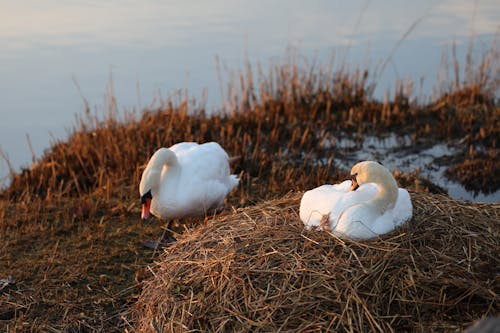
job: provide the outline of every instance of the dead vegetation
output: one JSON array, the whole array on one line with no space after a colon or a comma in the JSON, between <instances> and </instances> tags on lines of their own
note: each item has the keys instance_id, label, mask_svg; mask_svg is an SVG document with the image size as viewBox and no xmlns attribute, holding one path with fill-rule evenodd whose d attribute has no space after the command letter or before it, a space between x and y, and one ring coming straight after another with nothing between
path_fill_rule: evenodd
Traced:
<instances>
[{"instance_id":1,"label":"dead vegetation","mask_svg":"<svg viewBox=\"0 0 500 333\"><path fill-rule=\"evenodd\" d=\"M301 66L300 62L274 66L266 75L260 67L255 70L249 65L228 83L226 105L222 111L208 115L204 107L185 95L165 102L160 107L139 114L129 111L121 121L116 115L116 103L113 96L109 96L109 113L104 121L99 121L88 108L75 127L74 132L67 142L58 142L31 168L13 176L12 185L3 192L4 197L20 200L56 195L77 196L105 187L109 188L119 184L136 184L140 174L140 167L158 147L167 146L183 141L218 141L231 155L243 157L235 169L242 171L243 189L251 197L263 187L251 187L253 179L266 179L266 182L295 184L292 189L299 190L336 178L333 160L344 153L335 143L339 136L352 136L360 142L364 135L376 135L390 132L411 137L413 146L439 141L458 144L461 149L454 163L458 165L469 159L486 159L494 163L485 163L483 173L474 173L475 181L457 174L468 172L467 168L453 168L449 170L450 177L463 181L465 186L475 190L495 191L499 184L483 188L489 175L494 174L494 165L500 164L497 141L500 136L500 107L495 99L500 86L500 56L493 46L476 66L468 60L463 80L455 58L454 76L433 101L423 105L412 100L412 84L399 84L393 97L381 102L372 97L373 86L368 71L359 69L349 73L318 65ZM266 188L258 194L270 193ZM317 175L315 179L309 179L311 174ZM259 80L253 80L256 72ZM477 150L484 154L474 154Z\"/></svg>"},{"instance_id":2,"label":"dead vegetation","mask_svg":"<svg viewBox=\"0 0 500 333\"><path fill-rule=\"evenodd\" d=\"M136 325L130 329L142 332L182 332L186 331L213 332L288 332L336 331L357 332L444 331L461 330L477 318L500 314L500 259L500 205L465 204L441 195L411 193L415 216L412 221L381 239L363 242L343 241L325 232L305 231L298 215L301 192L286 197L239 210L233 214L207 221L201 226L189 231L174 245L166 250L152 266L152 277L144 283L142 294L130 311L129 318Z\"/></svg>"}]
</instances>

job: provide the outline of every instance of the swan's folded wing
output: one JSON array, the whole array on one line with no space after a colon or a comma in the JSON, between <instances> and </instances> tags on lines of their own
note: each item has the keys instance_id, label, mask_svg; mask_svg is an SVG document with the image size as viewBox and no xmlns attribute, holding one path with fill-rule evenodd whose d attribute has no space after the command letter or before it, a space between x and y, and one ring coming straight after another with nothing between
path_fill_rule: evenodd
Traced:
<instances>
[{"instance_id":1,"label":"swan's folded wing","mask_svg":"<svg viewBox=\"0 0 500 333\"><path fill-rule=\"evenodd\" d=\"M361 203L366 202L374 197L378 189L377 185L372 183L366 184L361 185L356 191L350 191L351 181L346 181L340 184L334 186L338 189L340 189L342 194L338 196L338 199L332 202L331 206L330 219L332 224L338 223L337 222L343 212L352 206Z\"/></svg>"},{"instance_id":2,"label":"swan's folded wing","mask_svg":"<svg viewBox=\"0 0 500 333\"><path fill-rule=\"evenodd\" d=\"M226 186L218 181L206 181L202 183L192 184L186 184L177 194L175 199L179 209L179 211L185 212L184 216L191 216L202 215L208 212L212 209L221 207L228 192L228 190Z\"/></svg>"},{"instance_id":3,"label":"swan's folded wing","mask_svg":"<svg viewBox=\"0 0 500 333\"><path fill-rule=\"evenodd\" d=\"M324 185L305 192L301 200L300 209L300 217L304 224L309 228L313 226L319 226L322 219L325 215L327 216L331 213L332 206L344 192L339 190L333 185Z\"/></svg>"},{"instance_id":4,"label":"swan's folded wing","mask_svg":"<svg viewBox=\"0 0 500 333\"><path fill-rule=\"evenodd\" d=\"M187 178L195 178L200 181L217 179L227 184L233 184L233 182L230 178L230 171L227 154L216 142L210 142L181 151L178 155L179 163L182 165L183 175L187 179L183 179L183 183L189 180Z\"/></svg>"},{"instance_id":5,"label":"swan's folded wing","mask_svg":"<svg viewBox=\"0 0 500 333\"><path fill-rule=\"evenodd\" d=\"M399 188L398 193L398 198L395 206L393 210L393 217L395 225L398 226L412 218L413 211L411 199L409 194L407 190Z\"/></svg>"},{"instance_id":6,"label":"swan's folded wing","mask_svg":"<svg viewBox=\"0 0 500 333\"><path fill-rule=\"evenodd\" d=\"M342 213L337 223L331 223L331 232L336 235L342 238L359 239L368 239L378 236L378 231L376 227L377 220L381 217L375 206L365 203L359 203L351 206Z\"/></svg>"},{"instance_id":7,"label":"swan's folded wing","mask_svg":"<svg viewBox=\"0 0 500 333\"><path fill-rule=\"evenodd\" d=\"M200 146L198 143L194 142L179 142L181 143L177 143L171 146L169 149L175 152L177 156L179 156L195 148Z\"/></svg>"}]
</instances>

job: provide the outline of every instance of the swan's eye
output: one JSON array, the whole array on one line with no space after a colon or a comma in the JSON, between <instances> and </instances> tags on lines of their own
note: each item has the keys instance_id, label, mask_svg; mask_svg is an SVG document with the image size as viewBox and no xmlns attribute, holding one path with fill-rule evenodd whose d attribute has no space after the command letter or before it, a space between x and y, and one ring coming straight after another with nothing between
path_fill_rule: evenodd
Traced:
<instances>
[{"instance_id":1,"label":"swan's eye","mask_svg":"<svg viewBox=\"0 0 500 333\"><path fill-rule=\"evenodd\" d=\"M355 182L358 180L356 178L358 174L356 173L354 174L352 174L350 178L351 181Z\"/></svg>"},{"instance_id":2,"label":"swan's eye","mask_svg":"<svg viewBox=\"0 0 500 333\"><path fill-rule=\"evenodd\" d=\"M152 197L151 190L147 191L143 196L142 194L141 200L141 204L145 204L147 201L147 199L150 199L151 201Z\"/></svg>"}]
</instances>

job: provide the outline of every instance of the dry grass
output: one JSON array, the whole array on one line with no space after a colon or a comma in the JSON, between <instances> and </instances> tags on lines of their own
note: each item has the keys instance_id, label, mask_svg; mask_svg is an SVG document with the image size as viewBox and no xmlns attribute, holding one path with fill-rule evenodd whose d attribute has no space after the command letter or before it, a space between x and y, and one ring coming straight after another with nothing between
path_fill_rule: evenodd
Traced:
<instances>
[{"instance_id":1,"label":"dry grass","mask_svg":"<svg viewBox=\"0 0 500 333\"><path fill-rule=\"evenodd\" d=\"M217 141L233 156L243 156L236 168L237 173L243 170L241 191L246 191L247 200L254 202L253 197L267 198L268 188L251 186L255 178L264 179L270 184L295 183L295 187L284 190L298 190L336 179L338 175L332 165L333 160L346 152L335 144L338 137L353 136L360 142L364 135L374 135L391 132L412 137L414 147L440 141L459 143L461 149L454 163L458 165L471 158L491 160L481 174L474 173L480 182L458 175L461 169L450 169L450 176L463 181L474 190L494 191L500 184L485 188L481 187L495 170L494 165L500 164L497 141L500 136L500 107L495 99L500 85L500 57L494 45L476 66L470 61L465 69L468 76L461 80L459 69L455 69L456 76L451 86L443 88L441 94L433 101L423 105L412 102L411 80L406 87L400 86L392 97L381 102L372 97L373 85L368 71L359 69L348 73L342 70L334 71L329 67L298 62L271 67L266 76L260 66L256 71L249 65L228 84L227 99L223 112L207 115L204 106L183 96L169 100L157 109L142 113L139 118L134 112L127 113L122 122L117 118L114 97L109 95L109 113L104 121L98 121L89 109L74 128L74 132L67 142L58 143L28 170L13 176L12 185L0 195L17 200L30 200L34 197L77 196L91 192L99 188L110 188L124 184L136 185L141 172L141 166L157 148L183 141ZM258 73L258 80L254 81L254 72ZM465 166L462 173L470 172ZM317 175L315 179L309 178L311 174ZM318 166L318 161L326 162Z\"/></svg>"},{"instance_id":2,"label":"dry grass","mask_svg":"<svg viewBox=\"0 0 500 333\"><path fill-rule=\"evenodd\" d=\"M480 189L486 189L485 192L493 192L500 188L500 149L491 149L488 153L482 152L477 153L473 151L468 154L463 160L447 169L445 173L448 177L464 185L465 188L469 191L477 192ZM489 177L485 178L475 176L478 170L487 170L491 173Z\"/></svg>"},{"instance_id":3,"label":"dry grass","mask_svg":"<svg viewBox=\"0 0 500 333\"><path fill-rule=\"evenodd\" d=\"M139 290L136 285L138 272L151 261L151 252L141 247L140 241L157 235L160 226L138 223L139 205L125 205L114 197L108 200L104 196L96 195L69 199L35 200L28 203L0 201L0 240L0 277L4 278L10 275L16 282L0 291L0 332L61 332L110 331L117 326L117 310L126 305ZM122 191L131 189L121 187Z\"/></svg>"},{"instance_id":4,"label":"dry grass","mask_svg":"<svg viewBox=\"0 0 500 333\"><path fill-rule=\"evenodd\" d=\"M174 245L166 250L151 268L152 277L144 283L143 292L129 314L136 330L142 332L279 332L345 331L349 332L452 331L466 327L474 320L484 315L498 315L500 311L500 205L465 204L441 195L411 193L414 204L414 220L381 239L359 243L341 240L324 232L305 231L298 215L300 192L282 198L239 210L231 215L217 218L189 231Z\"/></svg>"}]
</instances>

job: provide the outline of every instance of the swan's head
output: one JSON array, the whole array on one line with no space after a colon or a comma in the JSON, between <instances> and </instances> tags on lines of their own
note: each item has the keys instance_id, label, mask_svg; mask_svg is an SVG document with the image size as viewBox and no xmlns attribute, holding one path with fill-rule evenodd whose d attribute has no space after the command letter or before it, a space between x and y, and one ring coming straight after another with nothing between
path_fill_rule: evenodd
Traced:
<instances>
[{"instance_id":1,"label":"swan's head","mask_svg":"<svg viewBox=\"0 0 500 333\"><path fill-rule=\"evenodd\" d=\"M160 184L162 170L165 165L173 166L177 164L177 158L175 154L172 150L165 148L160 148L152 156L143 172L139 186L139 190L141 199L141 204L142 208L141 219L147 219L150 215L150 209L153 198L158 192Z\"/></svg>"},{"instance_id":2,"label":"swan's head","mask_svg":"<svg viewBox=\"0 0 500 333\"><path fill-rule=\"evenodd\" d=\"M381 213L384 213L386 210L394 207L398 197L398 188L397 183L390 171L379 163L372 161L366 161L356 164L351 171L351 181L352 179L351 191L357 190L359 186L366 183L373 183L377 184L378 188L377 194L369 202L376 206Z\"/></svg>"},{"instance_id":3,"label":"swan's head","mask_svg":"<svg viewBox=\"0 0 500 333\"><path fill-rule=\"evenodd\" d=\"M142 208L141 217L143 219L148 219L150 215L150 210L152 198L151 190L149 190L141 196L141 204Z\"/></svg>"},{"instance_id":4,"label":"swan's head","mask_svg":"<svg viewBox=\"0 0 500 333\"><path fill-rule=\"evenodd\" d=\"M353 166L350 177L352 184L350 190L354 191L358 189L360 185L367 183L377 183L383 185L392 185L396 184L394 178L388 169L379 163L374 161L364 161L360 162Z\"/></svg>"},{"instance_id":5,"label":"swan's head","mask_svg":"<svg viewBox=\"0 0 500 333\"><path fill-rule=\"evenodd\" d=\"M142 174L141 181L139 186L140 198L142 208L141 217L143 219L148 219L150 216L150 209L153 196L152 189L155 186L152 184L151 169L146 168Z\"/></svg>"}]
</instances>

